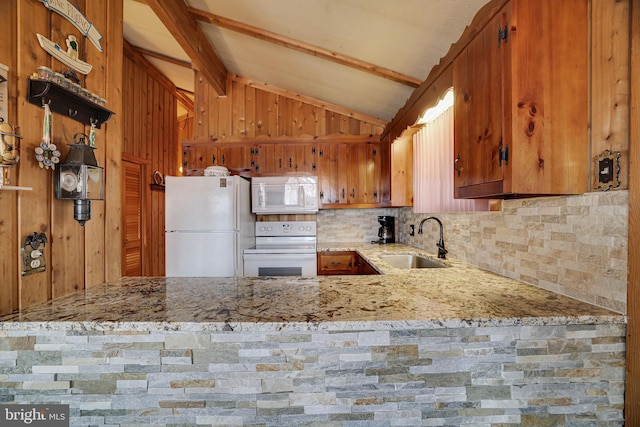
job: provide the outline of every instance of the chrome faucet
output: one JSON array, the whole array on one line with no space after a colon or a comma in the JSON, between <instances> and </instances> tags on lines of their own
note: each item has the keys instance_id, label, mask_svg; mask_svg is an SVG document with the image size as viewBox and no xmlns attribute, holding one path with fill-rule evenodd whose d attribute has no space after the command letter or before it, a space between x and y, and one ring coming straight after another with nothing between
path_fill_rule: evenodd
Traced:
<instances>
[{"instance_id":1,"label":"chrome faucet","mask_svg":"<svg viewBox=\"0 0 640 427\"><path fill-rule=\"evenodd\" d=\"M436 217L428 217L422 220L419 225L418 234L423 234L422 229L423 225L427 220L432 219L439 223L440 230L440 238L437 244L438 250L438 258L445 259L448 251L445 248L443 236L443 225L441 221Z\"/></svg>"}]
</instances>

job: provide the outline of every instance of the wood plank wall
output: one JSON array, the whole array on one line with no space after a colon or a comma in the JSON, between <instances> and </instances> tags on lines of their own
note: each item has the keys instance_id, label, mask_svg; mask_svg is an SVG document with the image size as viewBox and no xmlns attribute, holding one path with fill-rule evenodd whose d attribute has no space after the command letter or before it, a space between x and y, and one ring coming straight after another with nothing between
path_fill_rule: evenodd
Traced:
<instances>
[{"instance_id":1,"label":"wood plank wall","mask_svg":"<svg viewBox=\"0 0 640 427\"><path fill-rule=\"evenodd\" d=\"M220 98L213 88L195 71L195 106L194 137L222 139L232 136L249 138L256 137L303 136L301 135L324 136L333 134L352 135L381 135L386 122L345 109L328 107L320 101L301 97L294 93L263 85L259 85L248 79L232 75L227 77L227 95Z\"/></svg>"},{"instance_id":2,"label":"wood plank wall","mask_svg":"<svg viewBox=\"0 0 640 427\"><path fill-rule=\"evenodd\" d=\"M0 190L0 236L4 237L0 250L0 314L27 307L103 282L113 276L113 270L119 270L120 231L119 226L119 206L109 201L120 198L119 158L113 159L109 153L120 152L121 130L117 119L104 125L98 130L95 154L99 165L105 168L107 200L92 202L92 218L83 228L73 219L73 202L55 199L53 188L53 171L40 168L35 160L34 149L42 140L43 108L26 102L28 79L41 66L46 66L57 72L68 69L39 47L36 37L37 32L63 46L68 34L74 34L80 42L80 57L94 66L92 72L83 79L82 85L107 100L109 109L120 115L120 102L116 91L122 66L122 8L107 0L79 0L73 3L101 33L103 52L98 51L70 22L57 13L50 11L39 0L7 0L0 3L0 27L1 37L0 62L10 67L9 92L9 122L18 127L22 136L19 163L11 172L12 184L29 187L34 190L15 192ZM48 242L45 248L46 271L23 277L20 248L24 238L34 232L46 234ZM89 126L55 113L53 113L52 138L62 153L61 160L65 158L75 133L89 134Z\"/></svg>"},{"instance_id":3,"label":"wood plank wall","mask_svg":"<svg viewBox=\"0 0 640 427\"><path fill-rule=\"evenodd\" d=\"M137 161L145 167L143 187L145 192L143 196L146 201L145 231L143 275L155 276L164 275L164 192L151 189L154 174L157 170L163 175L177 175L180 162L178 155L180 149L178 136L180 127L177 116L176 87L138 52L125 42L123 94L123 119L124 123L123 152L129 161Z\"/></svg>"}]
</instances>

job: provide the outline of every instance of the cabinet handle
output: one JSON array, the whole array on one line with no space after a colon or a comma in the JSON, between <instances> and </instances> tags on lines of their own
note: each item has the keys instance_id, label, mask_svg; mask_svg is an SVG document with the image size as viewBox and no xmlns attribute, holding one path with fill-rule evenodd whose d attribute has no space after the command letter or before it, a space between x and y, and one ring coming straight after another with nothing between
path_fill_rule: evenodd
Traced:
<instances>
[{"instance_id":1,"label":"cabinet handle","mask_svg":"<svg viewBox=\"0 0 640 427\"><path fill-rule=\"evenodd\" d=\"M352 188L351 194L351 198L355 198L355 188Z\"/></svg>"},{"instance_id":2,"label":"cabinet handle","mask_svg":"<svg viewBox=\"0 0 640 427\"><path fill-rule=\"evenodd\" d=\"M345 199L345 190L343 187L342 192L342 199Z\"/></svg>"},{"instance_id":3,"label":"cabinet handle","mask_svg":"<svg viewBox=\"0 0 640 427\"><path fill-rule=\"evenodd\" d=\"M282 169L282 160L280 157L279 162L279 168Z\"/></svg>"},{"instance_id":4,"label":"cabinet handle","mask_svg":"<svg viewBox=\"0 0 640 427\"><path fill-rule=\"evenodd\" d=\"M291 170L292 166L292 159L290 156L289 161L289 167Z\"/></svg>"},{"instance_id":5,"label":"cabinet handle","mask_svg":"<svg viewBox=\"0 0 640 427\"><path fill-rule=\"evenodd\" d=\"M505 45L507 43L508 39L508 23L505 23L505 24L504 28L500 27L498 29L498 47L500 47L503 40L504 40Z\"/></svg>"},{"instance_id":6,"label":"cabinet handle","mask_svg":"<svg viewBox=\"0 0 640 427\"><path fill-rule=\"evenodd\" d=\"M321 200L325 197L324 196L323 191L320 191L319 196Z\"/></svg>"},{"instance_id":7,"label":"cabinet handle","mask_svg":"<svg viewBox=\"0 0 640 427\"><path fill-rule=\"evenodd\" d=\"M222 158L222 165L223 165L227 164L225 162L225 156L223 153Z\"/></svg>"},{"instance_id":8,"label":"cabinet handle","mask_svg":"<svg viewBox=\"0 0 640 427\"><path fill-rule=\"evenodd\" d=\"M454 169L457 173L458 176L460 176L461 172L458 162L459 162L461 158L459 152L455 160L454 161Z\"/></svg>"},{"instance_id":9,"label":"cabinet handle","mask_svg":"<svg viewBox=\"0 0 640 427\"><path fill-rule=\"evenodd\" d=\"M212 165L216 165L216 158L215 154L211 156L212 164Z\"/></svg>"},{"instance_id":10,"label":"cabinet handle","mask_svg":"<svg viewBox=\"0 0 640 427\"><path fill-rule=\"evenodd\" d=\"M507 166L508 164L508 143L505 147L504 152L503 150L503 146L501 142L498 148L499 148L499 166L503 166L502 165L503 160Z\"/></svg>"},{"instance_id":11,"label":"cabinet handle","mask_svg":"<svg viewBox=\"0 0 640 427\"><path fill-rule=\"evenodd\" d=\"M340 265L344 263L340 261L339 261L331 261L330 263L333 265Z\"/></svg>"}]
</instances>

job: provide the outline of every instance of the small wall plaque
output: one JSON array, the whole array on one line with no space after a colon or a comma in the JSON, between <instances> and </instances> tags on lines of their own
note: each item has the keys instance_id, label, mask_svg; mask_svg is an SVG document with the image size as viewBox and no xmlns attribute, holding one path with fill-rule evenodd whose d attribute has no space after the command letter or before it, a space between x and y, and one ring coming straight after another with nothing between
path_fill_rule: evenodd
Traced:
<instances>
[{"instance_id":1,"label":"small wall plaque","mask_svg":"<svg viewBox=\"0 0 640 427\"><path fill-rule=\"evenodd\" d=\"M44 272L46 268L44 250L47 239L44 233L39 233L34 232L33 234L27 236L24 241L22 249L23 267L22 275L24 276L40 272Z\"/></svg>"}]
</instances>

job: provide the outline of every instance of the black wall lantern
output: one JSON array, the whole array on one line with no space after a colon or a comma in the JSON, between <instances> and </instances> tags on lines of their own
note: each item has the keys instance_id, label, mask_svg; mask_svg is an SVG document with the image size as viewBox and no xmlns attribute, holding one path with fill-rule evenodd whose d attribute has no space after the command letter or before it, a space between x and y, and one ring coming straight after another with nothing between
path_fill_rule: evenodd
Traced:
<instances>
[{"instance_id":1,"label":"black wall lantern","mask_svg":"<svg viewBox=\"0 0 640 427\"><path fill-rule=\"evenodd\" d=\"M94 148L84 142L90 138L82 133L78 133L73 136L74 144L69 144L70 149L64 162L57 165L55 177L55 192L58 199L74 200L74 218L83 226L91 217L91 200L104 200L104 169L98 166L94 152Z\"/></svg>"}]
</instances>

